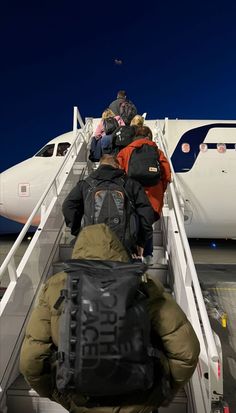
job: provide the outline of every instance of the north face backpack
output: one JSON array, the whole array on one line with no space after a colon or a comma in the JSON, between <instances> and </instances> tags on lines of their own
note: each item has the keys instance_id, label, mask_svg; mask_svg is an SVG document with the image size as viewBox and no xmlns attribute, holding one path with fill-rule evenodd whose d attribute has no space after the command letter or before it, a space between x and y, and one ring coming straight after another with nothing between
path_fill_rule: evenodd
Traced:
<instances>
[{"instance_id":1,"label":"north face backpack","mask_svg":"<svg viewBox=\"0 0 236 413\"><path fill-rule=\"evenodd\" d=\"M120 108L119 106L120 111L120 115L126 125L130 125L130 123L133 118L137 113L137 110L135 106L132 102L128 100L125 100L120 103Z\"/></svg>"},{"instance_id":2,"label":"north face backpack","mask_svg":"<svg viewBox=\"0 0 236 413\"><path fill-rule=\"evenodd\" d=\"M85 180L90 186L88 193L84 202L84 213L82 226L104 223L114 231L119 239L125 247L129 250L136 246L137 234L137 219L132 201L129 197L124 187L125 183L124 178L118 178L115 180L98 180L88 177Z\"/></svg>"},{"instance_id":3,"label":"north face backpack","mask_svg":"<svg viewBox=\"0 0 236 413\"><path fill-rule=\"evenodd\" d=\"M143 263L126 263L114 261L86 260L70 260L64 265L67 273L66 285L54 307L58 309L64 300L60 319L57 361L56 384L60 392L71 390L90 398L94 395L97 402L99 396L123 395L136 391L144 391L152 387L153 383L154 358L156 350L151 347L150 340L150 322L147 305L147 297L144 291L142 276L147 268Z\"/></svg>"},{"instance_id":4,"label":"north face backpack","mask_svg":"<svg viewBox=\"0 0 236 413\"><path fill-rule=\"evenodd\" d=\"M104 118L103 123L104 131L106 135L111 135L119 125L118 121L113 117L109 117L105 119Z\"/></svg>"},{"instance_id":5,"label":"north face backpack","mask_svg":"<svg viewBox=\"0 0 236 413\"><path fill-rule=\"evenodd\" d=\"M129 160L128 169L127 175L132 178L138 181L142 186L147 187L153 186L157 184L161 177L161 169L159 159L159 153L156 147L144 143L141 147L136 147L132 152Z\"/></svg>"},{"instance_id":6,"label":"north face backpack","mask_svg":"<svg viewBox=\"0 0 236 413\"><path fill-rule=\"evenodd\" d=\"M115 130L112 135L112 146L113 150L119 149L116 151L118 152L123 148L130 144L133 140L133 138L135 135L135 127L131 126L121 126Z\"/></svg>"}]
</instances>

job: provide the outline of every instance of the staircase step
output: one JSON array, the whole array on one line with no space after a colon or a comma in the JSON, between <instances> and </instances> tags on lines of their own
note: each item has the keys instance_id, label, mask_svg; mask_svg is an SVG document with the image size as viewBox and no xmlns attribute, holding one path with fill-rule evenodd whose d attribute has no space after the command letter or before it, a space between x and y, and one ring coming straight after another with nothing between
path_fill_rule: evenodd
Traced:
<instances>
[{"instance_id":1,"label":"staircase step","mask_svg":"<svg viewBox=\"0 0 236 413\"><path fill-rule=\"evenodd\" d=\"M160 219L153 224L153 229L154 231L158 230L161 231L161 219Z\"/></svg>"},{"instance_id":2,"label":"staircase step","mask_svg":"<svg viewBox=\"0 0 236 413\"><path fill-rule=\"evenodd\" d=\"M65 267L64 261L59 261L52 263L53 270L53 274L57 274L56 273L64 271L64 265Z\"/></svg>"},{"instance_id":3,"label":"staircase step","mask_svg":"<svg viewBox=\"0 0 236 413\"><path fill-rule=\"evenodd\" d=\"M60 261L65 261L71 259L71 257L73 249L73 245L62 243L64 244L60 244L59 249L59 257Z\"/></svg>"},{"instance_id":4,"label":"staircase step","mask_svg":"<svg viewBox=\"0 0 236 413\"><path fill-rule=\"evenodd\" d=\"M155 282L155 280L156 280L160 281L166 288L168 285L168 266L165 264L156 264L152 266L149 266L147 272L150 278Z\"/></svg>"},{"instance_id":5,"label":"staircase step","mask_svg":"<svg viewBox=\"0 0 236 413\"><path fill-rule=\"evenodd\" d=\"M176 395L171 404L167 407L162 407L158 408L158 413L190 413L187 408L187 399L186 394L184 390L182 390Z\"/></svg>"},{"instance_id":6,"label":"staircase step","mask_svg":"<svg viewBox=\"0 0 236 413\"><path fill-rule=\"evenodd\" d=\"M87 162L75 162L73 166L73 174L76 175L80 175L83 169L87 167Z\"/></svg>"},{"instance_id":7,"label":"staircase step","mask_svg":"<svg viewBox=\"0 0 236 413\"><path fill-rule=\"evenodd\" d=\"M73 249L73 245L67 244L68 243L64 243L59 245L59 258L60 262L63 262L67 260L71 259L71 257ZM165 252L163 246L159 245L155 246L154 245L153 254L153 259L155 265L157 263L162 264L166 264ZM58 265L57 261L56 263L53 263L53 265L58 266Z\"/></svg>"},{"instance_id":8,"label":"staircase step","mask_svg":"<svg viewBox=\"0 0 236 413\"><path fill-rule=\"evenodd\" d=\"M163 235L161 230L154 230L153 233L153 245L156 246L162 246L163 244Z\"/></svg>"},{"instance_id":9,"label":"staircase step","mask_svg":"<svg viewBox=\"0 0 236 413\"><path fill-rule=\"evenodd\" d=\"M165 251L163 246L154 246L153 251L153 259L155 265L157 263L162 264L166 264Z\"/></svg>"},{"instance_id":10,"label":"staircase step","mask_svg":"<svg viewBox=\"0 0 236 413\"><path fill-rule=\"evenodd\" d=\"M60 244L59 248L60 250L59 252L60 260L62 260L62 261L70 259L72 254L73 249L73 245L72 245L68 243L62 243L64 244ZM163 246L161 245L155 245L154 248L153 252L154 262L157 262L166 263L165 255Z\"/></svg>"},{"instance_id":11,"label":"staircase step","mask_svg":"<svg viewBox=\"0 0 236 413\"><path fill-rule=\"evenodd\" d=\"M60 244L59 249L60 247L60 251L59 253L61 261L63 261L71 258L71 256L73 249L73 245L71 245L71 242L75 241L75 237L70 233L70 229L66 228L62 239L63 243ZM153 242L154 248L155 250L155 247L162 247L163 243L163 235L161 230L155 228L156 225L159 226L159 221L156 221L158 222L154 224L153 238ZM157 256L157 251L156 254Z\"/></svg>"},{"instance_id":12,"label":"staircase step","mask_svg":"<svg viewBox=\"0 0 236 413\"><path fill-rule=\"evenodd\" d=\"M60 405L45 398L40 398L36 392L28 386L23 377L20 374L15 381L10 387L7 392L7 405L9 413L66 413L69 412ZM187 413L187 399L184 390L181 390L175 397L173 401L170 406L163 408L159 408L159 413Z\"/></svg>"},{"instance_id":13,"label":"staircase step","mask_svg":"<svg viewBox=\"0 0 236 413\"><path fill-rule=\"evenodd\" d=\"M21 374L15 381L10 387L7 391L7 407L9 413L68 413L68 411L62 407L62 406L55 402L50 401L50 399L41 397L32 389L28 385Z\"/></svg>"},{"instance_id":14,"label":"staircase step","mask_svg":"<svg viewBox=\"0 0 236 413\"><path fill-rule=\"evenodd\" d=\"M155 282L155 279L158 279L164 286L168 286L168 268L167 264L161 264L157 263L152 266L149 266L148 271L147 271L151 279L152 278ZM64 271L64 263L63 261L53 262L53 274Z\"/></svg>"}]
</instances>

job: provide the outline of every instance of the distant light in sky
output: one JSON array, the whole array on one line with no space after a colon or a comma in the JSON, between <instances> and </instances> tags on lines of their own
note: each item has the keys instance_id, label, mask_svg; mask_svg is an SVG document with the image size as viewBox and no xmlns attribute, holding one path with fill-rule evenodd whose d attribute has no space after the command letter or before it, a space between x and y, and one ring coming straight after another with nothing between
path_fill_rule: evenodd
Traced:
<instances>
[{"instance_id":1,"label":"distant light in sky","mask_svg":"<svg viewBox=\"0 0 236 413\"><path fill-rule=\"evenodd\" d=\"M115 59L114 62L116 65L122 65L123 63L124 62L120 59Z\"/></svg>"},{"instance_id":2,"label":"distant light in sky","mask_svg":"<svg viewBox=\"0 0 236 413\"><path fill-rule=\"evenodd\" d=\"M210 248L217 248L217 244L215 242L211 242L210 246L212 247Z\"/></svg>"}]
</instances>

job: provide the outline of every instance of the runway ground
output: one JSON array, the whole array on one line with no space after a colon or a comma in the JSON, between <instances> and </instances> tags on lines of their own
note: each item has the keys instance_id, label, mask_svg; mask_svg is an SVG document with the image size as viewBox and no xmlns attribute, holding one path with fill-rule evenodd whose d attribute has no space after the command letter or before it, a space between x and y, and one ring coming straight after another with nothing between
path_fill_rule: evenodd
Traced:
<instances>
[{"instance_id":1,"label":"runway ground","mask_svg":"<svg viewBox=\"0 0 236 413\"><path fill-rule=\"evenodd\" d=\"M211 240L190 240L190 244L197 271L203 290L211 295L217 305L221 309L227 314L227 327L223 328L220 322L210 316L210 320L213 330L219 335L222 345L223 358L224 394L224 398L229 404L231 413L236 413L236 240L218 240L213 242L213 246Z\"/></svg>"}]
</instances>

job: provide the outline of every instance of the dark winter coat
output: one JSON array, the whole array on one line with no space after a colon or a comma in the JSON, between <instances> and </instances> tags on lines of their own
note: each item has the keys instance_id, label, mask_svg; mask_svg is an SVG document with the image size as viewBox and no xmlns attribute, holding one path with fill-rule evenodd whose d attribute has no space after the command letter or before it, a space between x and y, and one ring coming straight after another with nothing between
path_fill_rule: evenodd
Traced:
<instances>
[{"instance_id":1,"label":"dark winter coat","mask_svg":"<svg viewBox=\"0 0 236 413\"><path fill-rule=\"evenodd\" d=\"M125 101L125 99L123 98L118 98L112 102L111 103L109 106L109 110L110 108L115 115L120 115L120 107L121 103Z\"/></svg>"},{"instance_id":2,"label":"dark winter coat","mask_svg":"<svg viewBox=\"0 0 236 413\"><path fill-rule=\"evenodd\" d=\"M153 210L142 186L136 181L126 177L123 170L107 165L101 165L97 170L91 173L90 177L94 179L101 180L109 179L115 182L123 176L125 180L125 189L135 208L135 211L139 219L139 230L138 234L137 245L143 247L147 240L151 238L153 233L152 224L154 221ZM71 227L71 231L72 235L77 235L80 230L81 222L84 212L84 203L90 187L86 181L80 181L72 190L68 195L63 204L62 208L66 223L67 226Z\"/></svg>"},{"instance_id":3,"label":"dark winter coat","mask_svg":"<svg viewBox=\"0 0 236 413\"><path fill-rule=\"evenodd\" d=\"M115 115L120 115L120 106L122 102L126 101L126 99L122 98L118 98L112 102L109 106L109 107ZM134 105L135 108L135 105L130 100L128 101ZM136 112L137 114L137 110L136 108Z\"/></svg>"},{"instance_id":4,"label":"dark winter coat","mask_svg":"<svg viewBox=\"0 0 236 413\"><path fill-rule=\"evenodd\" d=\"M62 272L51 277L44 286L41 292L38 304L33 311L28 324L20 356L20 370L31 387L42 397L47 397L61 404L72 413L149 413L159 406L164 400L159 369L156 375L156 382L151 390L119 397L117 405L109 404L99 407L91 408L83 395L70 392L62 395L56 390L54 370L50 370L52 353L58 347L58 336L61 307L57 310L53 307L60 295L60 291L64 288L67 275ZM159 282L149 280L147 287L149 298L149 310L153 331L161 342L163 353L163 369L170 375L171 391L172 395L180 388L184 386L192 376L198 361L199 349L199 343L195 333L189 321L181 309L171 296L167 293ZM128 262L128 255L115 235L104 223L84 228L77 239L72 255L72 259L101 259Z\"/></svg>"}]
</instances>

